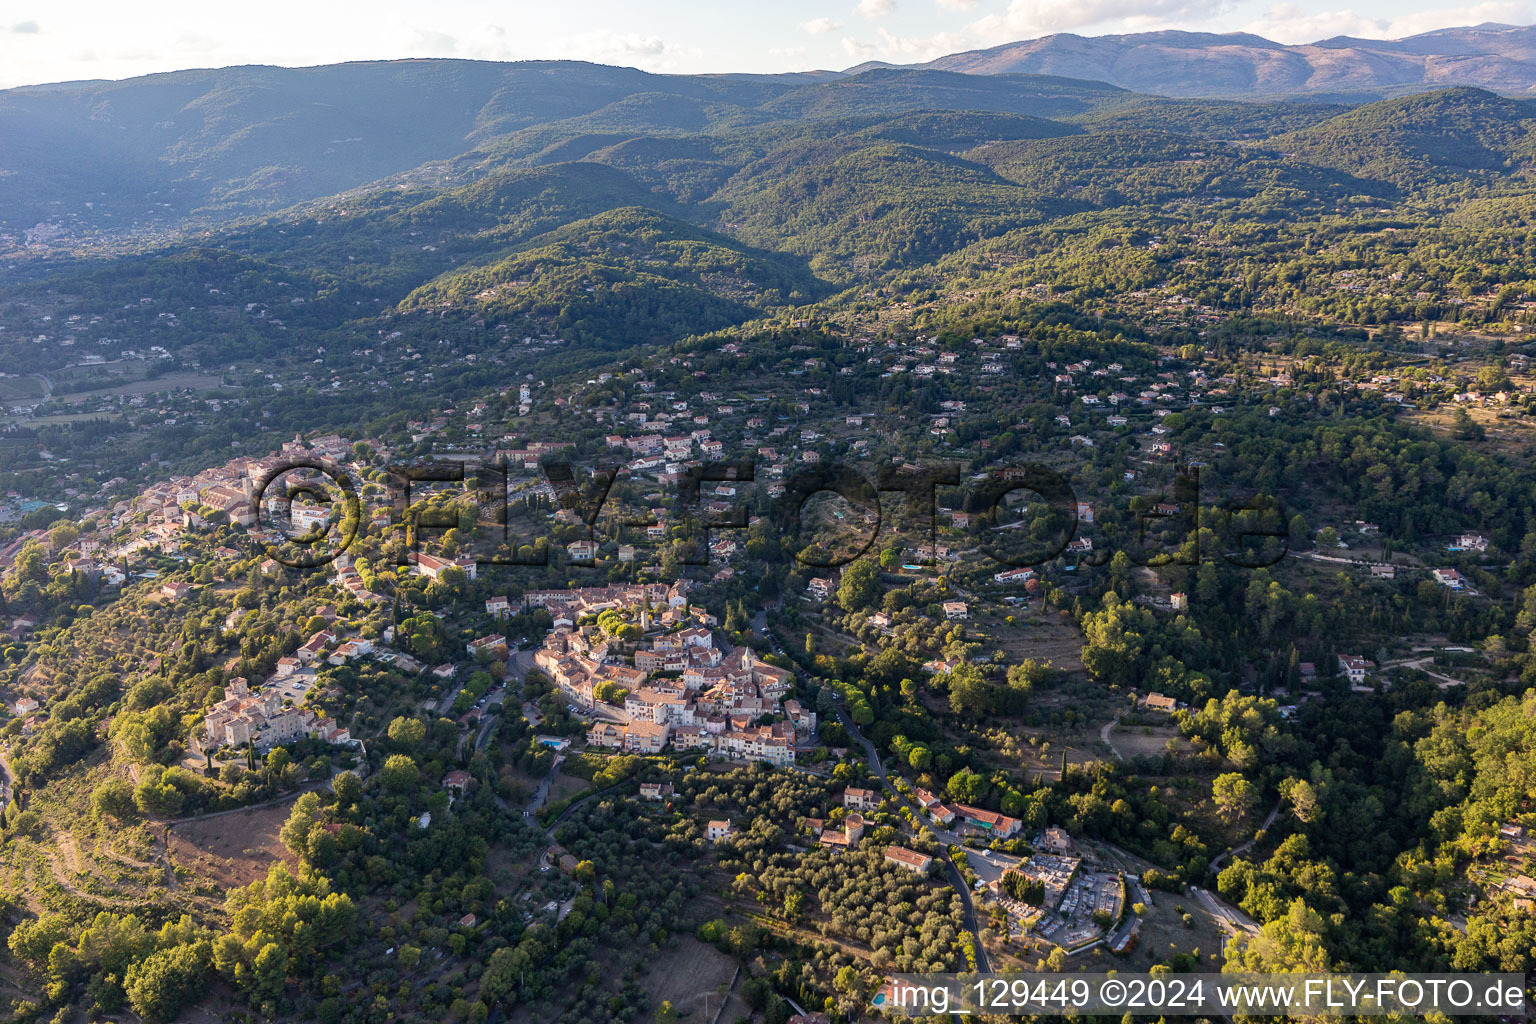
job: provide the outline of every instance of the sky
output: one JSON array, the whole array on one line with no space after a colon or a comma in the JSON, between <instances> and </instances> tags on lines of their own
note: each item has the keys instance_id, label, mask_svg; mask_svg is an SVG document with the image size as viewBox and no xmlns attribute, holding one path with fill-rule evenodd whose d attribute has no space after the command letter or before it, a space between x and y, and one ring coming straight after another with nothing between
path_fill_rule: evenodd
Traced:
<instances>
[{"instance_id":1,"label":"sky","mask_svg":"<svg viewBox=\"0 0 1536 1024\"><path fill-rule=\"evenodd\" d=\"M1346 7L1304 0L798 0L748 5L699 0L652 3L618 0L500 0L412 0L264 0L260 3L212 3L204 0L0 0L0 87L86 79L116 79L170 70L249 64L300 66L355 60L418 57L495 59L579 59L662 72L772 72L844 68L870 59L913 64L948 53L1068 31L1088 35L1172 28L1201 31L1249 31L1289 44L1337 35L1392 38L1450 26L1491 22L1531 24L1536 0L1485 0L1461 7L1446 6L1446 0L1356 0Z\"/></svg>"}]
</instances>

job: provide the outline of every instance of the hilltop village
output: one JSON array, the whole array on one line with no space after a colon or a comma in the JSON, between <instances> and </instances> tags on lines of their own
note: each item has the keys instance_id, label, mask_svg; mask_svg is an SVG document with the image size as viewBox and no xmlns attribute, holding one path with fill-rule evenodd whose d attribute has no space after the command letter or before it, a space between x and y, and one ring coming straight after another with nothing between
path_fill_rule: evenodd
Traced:
<instances>
[{"instance_id":1,"label":"hilltop village","mask_svg":"<svg viewBox=\"0 0 1536 1024\"><path fill-rule=\"evenodd\" d=\"M780 767L794 764L796 745L813 737L817 718L790 696L795 687L790 671L757 660L750 648L738 646L725 650L716 645L713 630L719 619L700 608L691 607L681 585L652 584L631 588L587 588L571 591L532 591L524 596L529 605L547 610L553 626L533 660L578 707L591 710L604 693L623 692L621 715L594 724L587 735L588 744L639 753L658 753L667 748L744 761L764 761ZM639 637L632 644L612 638L631 625ZM587 626L577 626L584 619L596 619Z\"/></svg>"}]
</instances>

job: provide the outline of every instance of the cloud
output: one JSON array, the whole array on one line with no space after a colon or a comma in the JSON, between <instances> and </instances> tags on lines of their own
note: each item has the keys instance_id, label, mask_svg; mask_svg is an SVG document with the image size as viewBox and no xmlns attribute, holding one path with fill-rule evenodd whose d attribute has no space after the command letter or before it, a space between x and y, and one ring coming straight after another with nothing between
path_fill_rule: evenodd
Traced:
<instances>
[{"instance_id":1,"label":"cloud","mask_svg":"<svg viewBox=\"0 0 1536 1024\"><path fill-rule=\"evenodd\" d=\"M667 43L657 35L643 35L638 32L589 32L570 39L564 49L574 48L597 57L620 57L624 58L659 57L667 51Z\"/></svg>"},{"instance_id":2,"label":"cloud","mask_svg":"<svg viewBox=\"0 0 1536 1024\"><path fill-rule=\"evenodd\" d=\"M1268 8L1261 17L1245 26L1245 30L1283 43L1294 44L1308 43L1342 35L1374 39L1395 39L1439 29L1490 22L1529 24L1532 20L1532 5L1525 3L1493 0L1471 6L1414 12L1395 17L1369 17L1350 9L1310 12L1293 3L1279 3Z\"/></svg>"},{"instance_id":3,"label":"cloud","mask_svg":"<svg viewBox=\"0 0 1536 1024\"><path fill-rule=\"evenodd\" d=\"M459 40L454 36L443 32L420 28L416 28L408 45L411 53L416 56L439 57L448 57L457 55L460 50Z\"/></svg>"},{"instance_id":4,"label":"cloud","mask_svg":"<svg viewBox=\"0 0 1536 1024\"><path fill-rule=\"evenodd\" d=\"M896 8L896 0L860 0L856 8L856 12L867 18L877 18L887 16L893 13Z\"/></svg>"},{"instance_id":5,"label":"cloud","mask_svg":"<svg viewBox=\"0 0 1536 1024\"><path fill-rule=\"evenodd\" d=\"M971 44L967 37L959 33L941 33L918 36L898 36L883 28L876 32L873 40L860 40L845 36L841 41L845 53L857 62L879 60L895 63L923 63L941 56L970 48Z\"/></svg>"},{"instance_id":6,"label":"cloud","mask_svg":"<svg viewBox=\"0 0 1536 1024\"><path fill-rule=\"evenodd\" d=\"M660 37L638 33L622 33L610 31L599 31L576 35L556 43L555 49L573 59L635 61L659 57L670 52L668 45Z\"/></svg>"},{"instance_id":7,"label":"cloud","mask_svg":"<svg viewBox=\"0 0 1536 1024\"><path fill-rule=\"evenodd\" d=\"M486 60L572 60L637 67L652 71L672 70L677 62L703 55L686 48L681 49L654 35L601 30L557 36L545 36L532 43L524 33L515 33L499 25L488 24L456 37L417 28L411 28L408 38L414 54L447 55L446 50L452 44L454 56Z\"/></svg>"},{"instance_id":8,"label":"cloud","mask_svg":"<svg viewBox=\"0 0 1536 1024\"><path fill-rule=\"evenodd\" d=\"M40 25L34 20L27 20L15 24L10 28L10 32L17 34L38 34L40 31Z\"/></svg>"},{"instance_id":9,"label":"cloud","mask_svg":"<svg viewBox=\"0 0 1536 1024\"><path fill-rule=\"evenodd\" d=\"M1006 12L980 18L969 26L969 31L979 39L991 43L1008 42L1114 22L1131 22L1138 27L1149 28L1175 21L1185 24L1213 19L1228 7L1227 0L1011 0Z\"/></svg>"},{"instance_id":10,"label":"cloud","mask_svg":"<svg viewBox=\"0 0 1536 1024\"><path fill-rule=\"evenodd\" d=\"M936 0L936 5L941 9L953 11L967 11L973 9L977 6L978 0Z\"/></svg>"},{"instance_id":11,"label":"cloud","mask_svg":"<svg viewBox=\"0 0 1536 1024\"><path fill-rule=\"evenodd\" d=\"M829 17L819 17L799 23L800 30L811 35L821 35L838 30L843 24Z\"/></svg>"},{"instance_id":12,"label":"cloud","mask_svg":"<svg viewBox=\"0 0 1536 1024\"><path fill-rule=\"evenodd\" d=\"M610 34L602 45L600 52L633 57L659 56L668 50L667 44L660 37L630 33L628 34Z\"/></svg>"},{"instance_id":13,"label":"cloud","mask_svg":"<svg viewBox=\"0 0 1536 1024\"><path fill-rule=\"evenodd\" d=\"M880 54L878 49L873 43L857 40L850 37L842 37L841 44L848 57L858 62L879 58Z\"/></svg>"}]
</instances>

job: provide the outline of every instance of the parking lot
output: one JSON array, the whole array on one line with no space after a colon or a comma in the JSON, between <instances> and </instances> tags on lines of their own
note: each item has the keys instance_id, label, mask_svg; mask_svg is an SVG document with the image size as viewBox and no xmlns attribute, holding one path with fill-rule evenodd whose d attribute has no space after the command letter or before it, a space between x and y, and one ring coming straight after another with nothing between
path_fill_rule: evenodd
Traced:
<instances>
[{"instance_id":1,"label":"parking lot","mask_svg":"<svg viewBox=\"0 0 1536 1024\"><path fill-rule=\"evenodd\" d=\"M997 880L1008 870L1019 867L1023 861L1019 857L990 850L966 850L970 868L975 872L979 881L988 885Z\"/></svg>"},{"instance_id":2,"label":"parking lot","mask_svg":"<svg viewBox=\"0 0 1536 1024\"><path fill-rule=\"evenodd\" d=\"M300 669L285 677L273 679L271 685L276 686L282 697L296 705L300 704L313 687L319 675L314 668Z\"/></svg>"}]
</instances>

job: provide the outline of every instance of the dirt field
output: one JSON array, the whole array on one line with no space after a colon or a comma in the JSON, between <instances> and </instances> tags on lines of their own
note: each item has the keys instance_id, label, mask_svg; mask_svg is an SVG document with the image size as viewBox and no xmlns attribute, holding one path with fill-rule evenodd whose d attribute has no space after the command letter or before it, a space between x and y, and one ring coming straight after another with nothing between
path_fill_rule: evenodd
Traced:
<instances>
[{"instance_id":1,"label":"dirt field","mask_svg":"<svg viewBox=\"0 0 1536 1024\"><path fill-rule=\"evenodd\" d=\"M278 833L291 809L291 799L278 804L202 820L181 823L171 829L170 850L173 863L178 866L190 868L195 874L212 879L222 887L243 886L265 875L274 860L281 860L297 871L297 859L279 842Z\"/></svg>"},{"instance_id":2,"label":"dirt field","mask_svg":"<svg viewBox=\"0 0 1536 1024\"><path fill-rule=\"evenodd\" d=\"M548 802L552 803L578 795L590 788L590 782L585 779L566 775L561 772L555 779L548 797Z\"/></svg>"},{"instance_id":3,"label":"dirt field","mask_svg":"<svg viewBox=\"0 0 1536 1024\"><path fill-rule=\"evenodd\" d=\"M27 418L27 422L35 426L42 426L92 421L96 420L119 421L123 418L122 414L114 412L89 412L91 413L63 414Z\"/></svg>"},{"instance_id":4,"label":"dirt field","mask_svg":"<svg viewBox=\"0 0 1536 1024\"><path fill-rule=\"evenodd\" d=\"M708 1023L718 1009L736 966L728 956L690 936L684 936L675 949L664 951L641 982L655 1007L665 1000L672 1002L682 1020ZM733 1021L750 1012L739 996L733 992L729 997L731 1004L719 1018L723 1021Z\"/></svg>"},{"instance_id":5,"label":"dirt field","mask_svg":"<svg viewBox=\"0 0 1536 1024\"><path fill-rule=\"evenodd\" d=\"M1038 747L1023 747L1016 763L1028 778L1050 781L1057 780L1061 777L1061 753L1065 751L1067 765L1080 765L1104 759L1094 748L1092 743L1086 740L1075 743L1065 742L1059 737L1044 730L1019 727L1020 734L1041 736L1051 744L1051 749L1043 754Z\"/></svg>"},{"instance_id":6,"label":"dirt field","mask_svg":"<svg viewBox=\"0 0 1536 1024\"><path fill-rule=\"evenodd\" d=\"M1158 757L1162 756L1169 740L1178 739L1178 729L1162 726L1130 726L1122 725L1111 733L1113 745L1127 761L1142 756Z\"/></svg>"},{"instance_id":7,"label":"dirt field","mask_svg":"<svg viewBox=\"0 0 1536 1024\"><path fill-rule=\"evenodd\" d=\"M488 852L486 873L496 887L497 893L503 896L509 895L517 891L521 883L534 869L533 862L526 858L516 858L503 847L493 846Z\"/></svg>"},{"instance_id":8,"label":"dirt field","mask_svg":"<svg viewBox=\"0 0 1536 1024\"><path fill-rule=\"evenodd\" d=\"M1041 662L1048 662L1064 672L1076 672L1082 669L1081 654L1083 636L1072 621L1057 611L1040 611L1038 605L1026 612L987 609L976 618L975 627L997 639L986 648L999 647L1009 655L1010 660L1034 659ZM1009 627L1004 620L1007 614L1015 615L1015 624Z\"/></svg>"},{"instance_id":9,"label":"dirt field","mask_svg":"<svg viewBox=\"0 0 1536 1024\"><path fill-rule=\"evenodd\" d=\"M109 379L103 379L104 375L94 375L93 379L69 381L61 380L55 382L55 397L60 400L123 395L129 396L181 390L205 391L216 390L221 386L221 378L216 375L199 374L191 372L168 373L156 378L145 378L116 383Z\"/></svg>"},{"instance_id":10,"label":"dirt field","mask_svg":"<svg viewBox=\"0 0 1536 1024\"><path fill-rule=\"evenodd\" d=\"M23 378L11 376L0 379L0 401L24 401L41 399L44 393L42 382L34 378L29 377Z\"/></svg>"}]
</instances>

